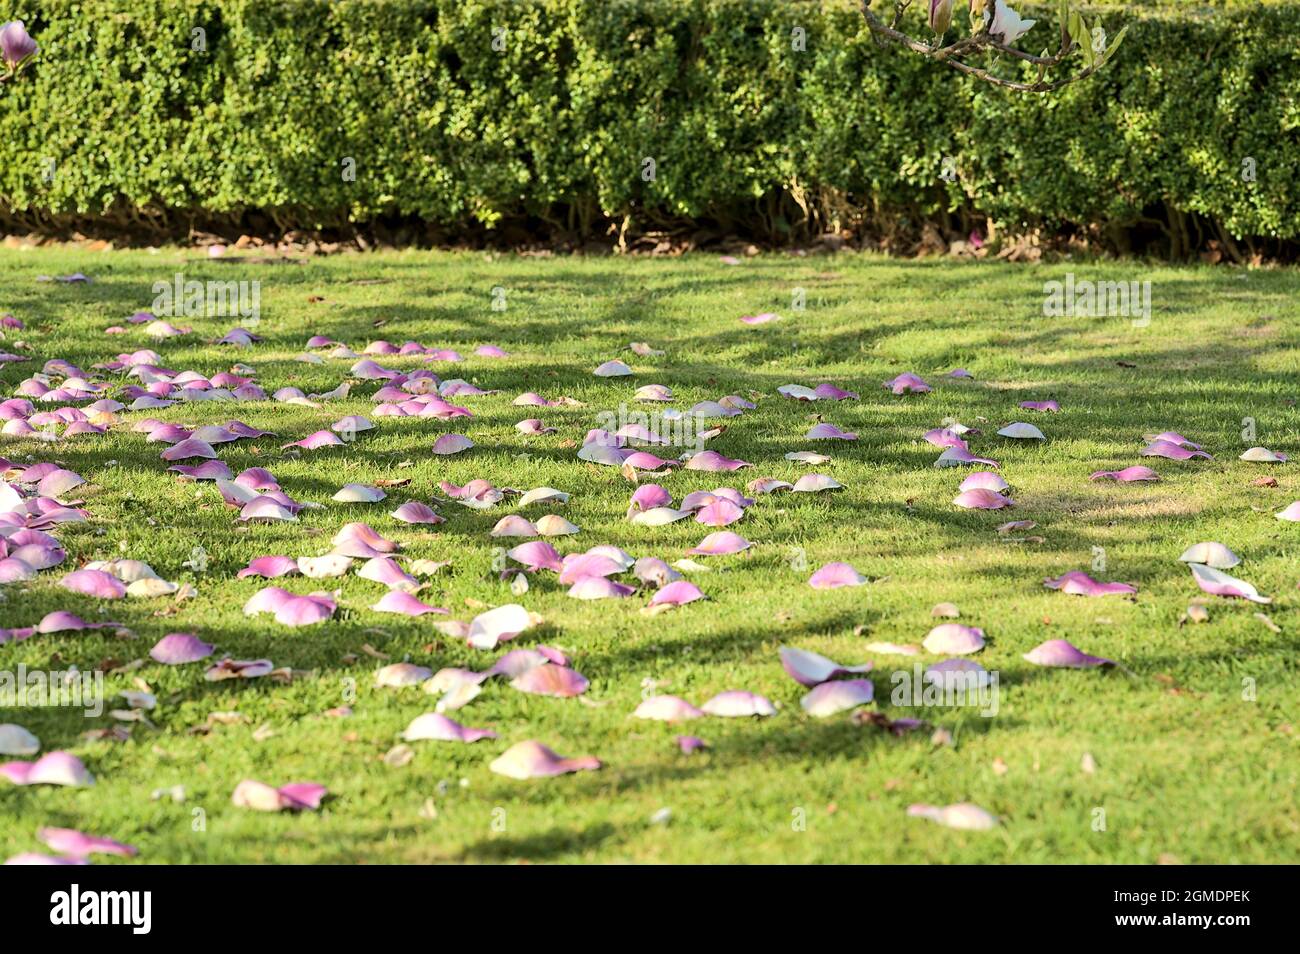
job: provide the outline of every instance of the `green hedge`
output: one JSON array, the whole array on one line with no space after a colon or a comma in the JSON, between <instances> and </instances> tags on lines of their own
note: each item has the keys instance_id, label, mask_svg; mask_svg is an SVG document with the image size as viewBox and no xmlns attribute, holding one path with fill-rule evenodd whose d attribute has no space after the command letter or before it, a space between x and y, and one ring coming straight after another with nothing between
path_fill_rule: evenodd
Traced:
<instances>
[{"instance_id":1,"label":"green hedge","mask_svg":"<svg viewBox=\"0 0 1300 954\"><path fill-rule=\"evenodd\" d=\"M1094 8L1110 31L1132 22L1124 48L1101 76L1046 97L1003 92L873 41L854 3L788 0L233 0L39 1L14 10L43 47L32 70L0 91L0 212L46 223L107 213L178 220L265 212L283 226L325 227L389 216L414 216L453 229L527 214L580 231L629 217L633 225L687 217L771 232L823 228L829 221L883 223L949 216L986 217L1002 228L1121 226L1194 214L1236 235L1293 239L1300 230L1300 4L1158 3ZM1022 46L1047 45L1057 26L1046 10ZM958 181L938 177L945 155L956 158ZM792 50L792 28L806 30L806 51ZM493 50L493 28L506 29L505 51ZM195 28L205 30L206 52L191 49ZM1242 181L1245 158L1254 159L1256 182ZM653 182L641 177L646 156L657 162ZM341 175L347 158L356 161L355 182Z\"/></svg>"}]
</instances>

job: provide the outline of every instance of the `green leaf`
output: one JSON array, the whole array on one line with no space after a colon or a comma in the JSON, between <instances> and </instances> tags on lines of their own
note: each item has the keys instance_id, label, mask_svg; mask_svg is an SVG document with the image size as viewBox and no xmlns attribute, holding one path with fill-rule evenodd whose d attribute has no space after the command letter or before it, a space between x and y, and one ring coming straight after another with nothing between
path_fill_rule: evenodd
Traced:
<instances>
[{"instance_id":1,"label":"green leaf","mask_svg":"<svg viewBox=\"0 0 1300 954\"><path fill-rule=\"evenodd\" d=\"M1104 66L1113 56L1117 51L1130 26L1126 24L1115 37L1100 59L1099 66Z\"/></svg>"}]
</instances>

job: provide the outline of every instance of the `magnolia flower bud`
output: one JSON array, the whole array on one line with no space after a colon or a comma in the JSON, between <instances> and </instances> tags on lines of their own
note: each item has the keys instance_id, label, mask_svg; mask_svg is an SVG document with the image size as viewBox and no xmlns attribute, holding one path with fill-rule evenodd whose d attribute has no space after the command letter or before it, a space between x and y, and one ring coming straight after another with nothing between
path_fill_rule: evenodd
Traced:
<instances>
[{"instance_id":1,"label":"magnolia flower bud","mask_svg":"<svg viewBox=\"0 0 1300 954\"><path fill-rule=\"evenodd\" d=\"M929 13L929 26L935 33L941 35L946 32L951 23L953 6L953 0L930 0Z\"/></svg>"}]
</instances>

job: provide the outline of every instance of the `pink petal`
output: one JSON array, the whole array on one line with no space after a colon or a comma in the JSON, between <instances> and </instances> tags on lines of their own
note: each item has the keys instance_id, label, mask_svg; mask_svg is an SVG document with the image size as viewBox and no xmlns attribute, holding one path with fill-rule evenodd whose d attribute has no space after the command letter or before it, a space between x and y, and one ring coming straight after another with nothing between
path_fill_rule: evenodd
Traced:
<instances>
[{"instance_id":1,"label":"pink petal","mask_svg":"<svg viewBox=\"0 0 1300 954\"><path fill-rule=\"evenodd\" d=\"M1070 571L1057 578L1045 580L1043 585L1071 595L1096 596L1134 593L1138 591L1135 586L1119 582L1101 583L1081 571Z\"/></svg>"},{"instance_id":2,"label":"pink petal","mask_svg":"<svg viewBox=\"0 0 1300 954\"><path fill-rule=\"evenodd\" d=\"M166 665L176 665L194 662L206 658L213 653L213 645L203 641L193 634L183 633L173 633L165 636L154 645L149 654L156 662Z\"/></svg>"},{"instance_id":3,"label":"pink petal","mask_svg":"<svg viewBox=\"0 0 1300 954\"><path fill-rule=\"evenodd\" d=\"M102 853L130 857L137 854L137 848L109 838L89 835L73 829L48 827L39 829L37 835L50 849L61 854L82 858L94 853Z\"/></svg>"},{"instance_id":4,"label":"pink petal","mask_svg":"<svg viewBox=\"0 0 1300 954\"><path fill-rule=\"evenodd\" d=\"M100 570L82 569L68 574L60 581L60 585L71 591L102 599L116 599L124 597L126 593L126 585L110 574Z\"/></svg>"},{"instance_id":5,"label":"pink petal","mask_svg":"<svg viewBox=\"0 0 1300 954\"><path fill-rule=\"evenodd\" d=\"M820 423L811 428L804 437L811 440L836 439L850 441L857 440L857 434L843 431L834 425L827 423Z\"/></svg>"},{"instance_id":6,"label":"pink petal","mask_svg":"<svg viewBox=\"0 0 1300 954\"><path fill-rule=\"evenodd\" d=\"M908 372L899 375L890 381L883 383L885 388L891 390L893 394L898 395L906 393L928 393L931 389L918 375Z\"/></svg>"},{"instance_id":7,"label":"pink petal","mask_svg":"<svg viewBox=\"0 0 1300 954\"><path fill-rule=\"evenodd\" d=\"M816 653L782 645L779 650L782 665L787 674L802 685L811 687L821 684L841 675L864 673L872 670L873 664L869 662L854 666L841 666L828 658Z\"/></svg>"},{"instance_id":8,"label":"pink petal","mask_svg":"<svg viewBox=\"0 0 1300 954\"><path fill-rule=\"evenodd\" d=\"M728 555L743 551L753 545L749 541L734 533L727 531L718 531L709 534L695 547L687 551L691 555Z\"/></svg>"},{"instance_id":9,"label":"pink petal","mask_svg":"<svg viewBox=\"0 0 1300 954\"><path fill-rule=\"evenodd\" d=\"M729 459L714 451L703 451L694 455L683 465L685 469L690 470L714 472L723 471L734 471L744 467L753 466L747 462L736 459Z\"/></svg>"},{"instance_id":10,"label":"pink petal","mask_svg":"<svg viewBox=\"0 0 1300 954\"><path fill-rule=\"evenodd\" d=\"M19 785L46 784L64 786L84 786L93 784L94 780L79 758L65 751L54 751L34 762L14 761L0 764L0 775Z\"/></svg>"},{"instance_id":11,"label":"pink petal","mask_svg":"<svg viewBox=\"0 0 1300 954\"><path fill-rule=\"evenodd\" d=\"M998 468L998 463L993 460L974 456L963 446L948 446L935 462L935 468L940 468L965 465L982 464L994 468Z\"/></svg>"},{"instance_id":12,"label":"pink petal","mask_svg":"<svg viewBox=\"0 0 1300 954\"><path fill-rule=\"evenodd\" d=\"M981 488L962 491L953 501L956 506L966 509L999 509L1012 506L1015 502L992 490Z\"/></svg>"},{"instance_id":13,"label":"pink petal","mask_svg":"<svg viewBox=\"0 0 1300 954\"><path fill-rule=\"evenodd\" d=\"M999 474L989 471L981 471L972 473L963 480L959 486L959 491L965 491L975 489L981 489L1000 493L1009 489L1009 484Z\"/></svg>"},{"instance_id":14,"label":"pink petal","mask_svg":"<svg viewBox=\"0 0 1300 954\"><path fill-rule=\"evenodd\" d=\"M1060 410L1058 402L1054 400L1046 401L1026 401L1019 404L1020 408L1054 413Z\"/></svg>"},{"instance_id":15,"label":"pink petal","mask_svg":"<svg viewBox=\"0 0 1300 954\"><path fill-rule=\"evenodd\" d=\"M311 450L329 446L343 446L345 442L330 430L319 430L298 441L283 445L282 450L291 447L298 447Z\"/></svg>"},{"instance_id":16,"label":"pink petal","mask_svg":"<svg viewBox=\"0 0 1300 954\"><path fill-rule=\"evenodd\" d=\"M474 446L473 441L461 434L444 434L436 440L432 449L435 454L446 456L456 454L468 450Z\"/></svg>"},{"instance_id":17,"label":"pink petal","mask_svg":"<svg viewBox=\"0 0 1300 954\"><path fill-rule=\"evenodd\" d=\"M709 526L726 526L740 519L745 515L743 509L725 498L719 498L700 509L696 514L696 522Z\"/></svg>"},{"instance_id":18,"label":"pink petal","mask_svg":"<svg viewBox=\"0 0 1300 954\"><path fill-rule=\"evenodd\" d=\"M330 597L323 593L315 593L310 595L293 597L285 601L275 613L275 618L278 623L295 627L315 624L329 619L335 611L336 605Z\"/></svg>"},{"instance_id":19,"label":"pink petal","mask_svg":"<svg viewBox=\"0 0 1300 954\"><path fill-rule=\"evenodd\" d=\"M431 606L401 590L391 590L372 607L372 611L403 614L410 616L417 616L427 613L448 613L447 609Z\"/></svg>"},{"instance_id":20,"label":"pink petal","mask_svg":"<svg viewBox=\"0 0 1300 954\"><path fill-rule=\"evenodd\" d=\"M841 681L825 682L815 687L801 699L801 707L812 716L825 718L871 702L873 698L873 683L865 678Z\"/></svg>"},{"instance_id":21,"label":"pink petal","mask_svg":"<svg viewBox=\"0 0 1300 954\"><path fill-rule=\"evenodd\" d=\"M707 748L707 744L700 738L693 736L677 736L675 740L683 754L691 754L697 751Z\"/></svg>"},{"instance_id":22,"label":"pink petal","mask_svg":"<svg viewBox=\"0 0 1300 954\"><path fill-rule=\"evenodd\" d=\"M601 766L600 761L593 757L563 758L540 742L529 740L515 744L488 766L493 773L517 779L524 779L552 776L586 770L598 770Z\"/></svg>"},{"instance_id":23,"label":"pink petal","mask_svg":"<svg viewBox=\"0 0 1300 954\"><path fill-rule=\"evenodd\" d=\"M530 570L534 571L545 569L560 571L563 565L559 554L548 541L532 541L515 547L506 552L507 557L521 564Z\"/></svg>"},{"instance_id":24,"label":"pink petal","mask_svg":"<svg viewBox=\"0 0 1300 954\"><path fill-rule=\"evenodd\" d=\"M586 576L577 580L569 589L568 595L577 599L590 600L627 597L636 591L634 587L614 581L602 576Z\"/></svg>"},{"instance_id":25,"label":"pink petal","mask_svg":"<svg viewBox=\"0 0 1300 954\"><path fill-rule=\"evenodd\" d=\"M1204 565L1193 563L1188 565L1200 589L1213 595L1228 597L1243 598L1253 602L1266 604L1271 602L1271 598L1260 595L1252 584L1229 576L1217 569Z\"/></svg>"},{"instance_id":26,"label":"pink petal","mask_svg":"<svg viewBox=\"0 0 1300 954\"><path fill-rule=\"evenodd\" d=\"M484 739L494 739L498 737L497 733L486 729L468 728L439 713L426 713L417 717L409 724L402 737L407 741L425 740L470 743Z\"/></svg>"},{"instance_id":27,"label":"pink petal","mask_svg":"<svg viewBox=\"0 0 1300 954\"><path fill-rule=\"evenodd\" d=\"M675 722L703 717L705 713L681 698L671 695L659 695L644 699L632 713L635 718L658 721Z\"/></svg>"},{"instance_id":28,"label":"pink petal","mask_svg":"<svg viewBox=\"0 0 1300 954\"><path fill-rule=\"evenodd\" d=\"M1152 469L1142 466L1132 466L1119 471L1098 471L1090 474L1090 480L1111 479L1122 482L1147 481L1160 481L1160 475Z\"/></svg>"},{"instance_id":29,"label":"pink petal","mask_svg":"<svg viewBox=\"0 0 1300 954\"><path fill-rule=\"evenodd\" d=\"M1115 665L1112 660L1085 654L1066 640L1056 639L1044 642L1023 656L1024 659L1036 665L1047 667L1082 668Z\"/></svg>"},{"instance_id":30,"label":"pink petal","mask_svg":"<svg viewBox=\"0 0 1300 954\"><path fill-rule=\"evenodd\" d=\"M815 589L832 589L847 586L857 586L866 582L866 578L860 574L849 564L841 562L832 562L821 567L809 578L809 585Z\"/></svg>"},{"instance_id":31,"label":"pink petal","mask_svg":"<svg viewBox=\"0 0 1300 954\"><path fill-rule=\"evenodd\" d=\"M984 634L982 629L954 623L946 623L932 628L922 644L927 652L937 655L962 655L977 652L985 646Z\"/></svg>"},{"instance_id":32,"label":"pink petal","mask_svg":"<svg viewBox=\"0 0 1300 954\"><path fill-rule=\"evenodd\" d=\"M1208 460L1213 459L1208 453L1198 450L1192 450L1175 443L1163 440L1156 440L1140 452L1142 456L1155 456L1178 460L1185 460L1197 457L1203 458Z\"/></svg>"},{"instance_id":33,"label":"pink petal","mask_svg":"<svg viewBox=\"0 0 1300 954\"><path fill-rule=\"evenodd\" d=\"M774 716L777 710L774 705L763 696L743 690L730 690L715 695L701 706L701 710L707 714L717 717L737 718L757 716Z\"/></svg>"},{"instance_id":34,"label":"pink petal","mask_svg":"<svg viewBox=\"0 0 1300 954\"><path fill-rule=\"evenodd\" d=\"M417 501L409 501L397 507L390 515L403 523L434 525L445 522L445 518L441 517L430 507Z\"/></svg>"},{"instance_id":35,"label":"pink petal","mask_svg":"<svg viewBox=\"0 0 1300 954\"><path fill-rule=\"evenodd\" d=\"M192 438L181 441L170 447L161 454L162 459L170 462L195 458L213 459L217 456L211 445L204 441Z\"/></svg>"},{"instance_id":36,"label":"pink petal","mask_svg":"<svg viewBox=\"0 0 1300 954\"><path fill-rule=\"evenodd\" d=\"M527 693L560 697L572 697L584 693L589 685L589 681L573 669L548 663L532 668L513 679L510 684L514 688Z\"/></svg>"},{"instance_id":37,"label":"pink petal","mask_svg":"<svg viewBox=\"0 0 1300 954\"><path fill-rule=\"evenodd\" d=\"M429 680L433 675L432 670L406 661L385 666L379 669L376 674L376 685L381 687L398 688L403 688L421 684Z\"/></svg>"},{"instance_id":38,"label":"pink petal","mask_svg":"<svg viewBox=\"0 0 1300 954\"><path fill-rule=\"evenodd\" d=\"M908 816L925 818L948 828L977 831L993 829L997 824L997 819L983 809L971 803L962 803L943 807L922 804L913 804L907 809Z\"/></svg>"},{"instance_id":39,"label":"pink petal","mask_svg":"<svg viewBox=\"0 0 1300 954\"><path fill-rule=\"evenodd\" d=\"M468 638L469 646L480 649L493 649L502 642L509 641L535 624L537 620L523 607L517 604L506 604L480 614L471 621Z\"/></svg>"},{"instance_id":40,"label":"pink petal","mask_svg":"<svg viewBox=\"0 0 1300 954\"><path fill-rule=\"evenodd\" d=\"M650 606L663 605L680 606L704 598L704 595L695 584L685 580L677 580L666 585L657 591L650 601Z\"/></svg>"},{"instance_id":41,"label":"pink petal","mask_svg":"<svg viewBox=\"0 0 1300 954\"><path fill-rule=\"evenodd\" d=\"M281 576L296 574L298 570L296 559L285 556L263 556L252 559L248 566L238 572L236 577L241 579L254 576L266 578L277 578Z\"/></svg>"}]
</instances>

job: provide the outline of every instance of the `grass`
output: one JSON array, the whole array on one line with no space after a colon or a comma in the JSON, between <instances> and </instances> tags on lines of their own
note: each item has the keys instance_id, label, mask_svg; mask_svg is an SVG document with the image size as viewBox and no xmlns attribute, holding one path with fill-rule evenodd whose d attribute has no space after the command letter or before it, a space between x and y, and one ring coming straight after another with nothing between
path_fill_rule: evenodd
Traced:
<instances>
[{"instance_id":1,"label":"grass","mask_svg":"<svg viewBox=\"0 0 1300 954\"><path fill-rule=\"evenodd\" d=\"M760 257L728 269L710 255L671 260L552 259L410 252L271 263L214 262L185 250L95 253L66 249L0 252L0 309L21 316L33 361L0 369L5 394L50 357L90 366L149 343L139 332L107 338L102 329L151 304L155 280L260 279L263 343L243 351L207 345L236 322L220 318L175 319L197 333L156 345L167 366L210 374L247 361L263 385L326 392L346 376L350 361L295 362L314 332L360 347L379 337L459 349L468 360L433 369L503 393L466 400L477 416L457 423L385 418L353 445L292 456L278 446L371 406L372 382L317 410L270 402L176 405L157 416L186 424L239 419L281 434L221 451L232 471L266 465L294 498L326 503L296 524L239 527L212 485L180 482L131 426L50 445L0 438L0 454L17 461L55 459L86 476L90 521L61 529L69 564L128 555L198 589L197 598L97 602L58 588L62 568L3 591L0 626L30 625L55 608L121 620L136 636L128 642L97 632L40 636L0 647L0 669L106 668L143 659L143 667L105 679L110 695L145 680L160 703L126 743L84 741L81 732L112 724L63 707L3 712L54 748L76 751L99 780L91 789L0 786L0 855L39 849L38 826L65 825L134 843L143 862L1184 862L1300 862L1296 531L1272 515L1300 496L1296 466L1239 462L1245 445L1297 453L1297 274L1289 271L892 261L873 257ZM340 613L328 623L295 631L240 611L263 581L234 579L252 556L321 554L342 522L365 519L416 557L452 561L421 596L463 618L514 598L495 572L491 527L510 507L479 513L448 503L442 526L412 529L387 516L397 502L436 496L440 479L570 491L563 514L583 531L557 543L563 553L605 543L675 561L708 531L691 521L650 529L622 518L632 488L616 470L577 462L572 442L647 382L673 386L681 407L734 392L759 401L709 446L755 465L734 475L678 472L660 481L676 496L769 475L792 481L806 469L787 460L816 414L861 437L824 446L841 493L762 496L735 529L757 545L693 577L710 599L653 618L638 613L646 598L582 603L544 576L519 600L547 620L535 640L564 647L592 684L585 702L528 696L497 682L457 715L460 722L496 728L502 740L465 746L421 741L401 768L383 761L407 723L435 701L417 689L375 689L367 646L426 666L486 666L491 658L419 621L369 611L383 588L352 576L341 579ZM805 715L776 654L784 643L859 663L867 641L920 642L942 600L990 636L978 660L1002 679L999 715L985 719L972 709L908 710L951 732L952 745ZM1011 512L965 512L951 505L962 471L937 470L921 434L950 416L986 432L971 445L999 459L1019 506ZM1148 328L1121 318L1042 318L1043 284L1070 269L1081 279L1151 280L1154 311ZM1197 590L1178 554L1198 540L1222 540L1245 559L1235 573L1276 598L1269 607L1209 597L1209 623L1178 625ZM780 714L762 721L708 719L676 727L628 719L649 682L698 704L722 689L749 688L778 702ZM202 665L160 667L146 657L159 636L194 631L227 652L305 671L290 682L205 683ZM603 771L528 783L497 777L486 765L510 743L529 738L605 761ZM242 779L323 781L333 794L318 813L263 815L231 806L232 788ZM1037 670L1020 656L1050 637L1120 660L1129 672ZM1138 583L1137 598L1075 598L1043 588L1042 579L1089 566L1101 554L1107 578ZM995 832L953 832L905 815L908 804L969 801L1003 819ZM1204 442L1214 462L1141 460L1142 434L1170 428ZM409 477L382 505L343 506L328 500L342 483ZM777 396L778 385L824 381L861 392L862 400L809 405ZM805 582L813 567L845 559L872 579L863 587L814 592ZM1089 482L1089 472L1149 462L1165 479L1156 485ZM1026 415L1049 436L1044 445L1003 441L991 432ZM879 385L907 369L927 377L934 393L894 398ZM435 437L453 429L469 433L478 447L448 460L429 454ZM583 408L519 409L509 401L527 389L586 402ZM888 673L911 661L876 656L878 706L890 713ZM1034 519L1038 541L1000 537L993 528L1007 519ZM633 379L596 379L591 369L618 356L636 369ZM512 425L536 414L560 433L524 438ZM708 752L682 756L672 740L681 731L703 736ZM36 276L82 270L92 285L37 284ZM1058 415L1018 411L1019 400L1058 398ZM243 721L192 734L214 712L238 712ZM326 718L355 680L352 717ZM737 318L771 309L786 319L750 328ZM187 801L151 800L153 790L181 784ZM471 356L482 342L507 348L505 361ZM640 359L624 349L637 340L667 351ZM183 566L197 545L208 555L203 573ZM303 593L322 585L296 576L276 582ZM789 310L794 288L806 290L807 311ZM378 358L384 366L413 369L416 358ZM506 289L506 311L490 309L494 287ZM1253 418L1257 439L1242 443L1243 418ZM955 366L971 369L973 382L944 377ZM1263 473L1278 477L1276 489L1251 485Z\"/></svg>"}]
</instances>

